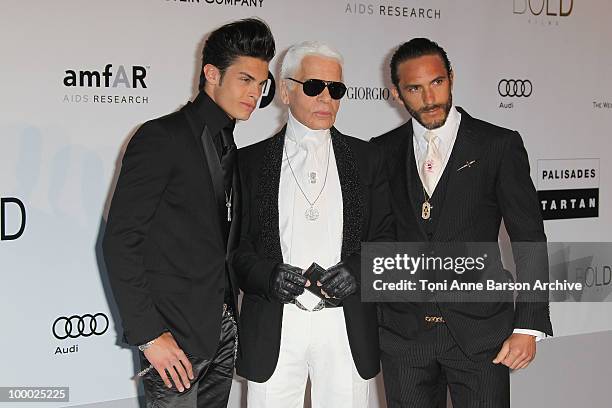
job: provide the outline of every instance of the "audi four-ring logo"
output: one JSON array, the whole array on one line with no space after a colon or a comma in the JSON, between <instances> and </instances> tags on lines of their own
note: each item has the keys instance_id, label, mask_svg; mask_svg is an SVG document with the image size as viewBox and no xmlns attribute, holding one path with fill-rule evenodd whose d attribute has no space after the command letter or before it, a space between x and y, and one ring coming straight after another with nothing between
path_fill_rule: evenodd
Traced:
<instances>
[{"instance_id":1,"label":"audi four-ring logo","mask_svg":"<svg viewBox=\"0 0 612 408\"><path fill-rule=\"evenodd\" d=\"M97 313L93 315L89 314L85 314L81 316L75 315L68 317L62 316L57 318L54 322L52 328L53 334L57 339L61 340L69 338L88 337L94 335L102 335L108 330L109 324L109 319L104 313Z\"/></svg>"},{"instance_id":2,"label":"audi four-ring logo","mask_svg":"<svg viewBox=\"0 0 612 408\"><path fill-rule=\"evenodd\" d=\"M501 79L498 84L498 91L501 97L529 97L532 93L533 89L532 82L528 80Z\"/></svg>"}]
</instances>

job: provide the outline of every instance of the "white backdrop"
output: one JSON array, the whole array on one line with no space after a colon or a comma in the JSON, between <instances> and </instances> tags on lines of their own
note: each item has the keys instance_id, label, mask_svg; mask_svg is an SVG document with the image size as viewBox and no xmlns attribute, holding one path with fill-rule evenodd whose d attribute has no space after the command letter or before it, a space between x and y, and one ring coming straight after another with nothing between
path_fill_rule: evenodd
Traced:
<instances>
[{"instance_id":1,"label":"white backdrop","mask_svg":"<svg viewBox=\"0 0 612 408\"><path fill-rule=\"evenodd\" d=\"M2 335L0 339L4 368L0 373L0 386L70 386L70 402L44 405L51 407L133 398L136 392L132 351L118 344L117 314L108 287L99 245L124 146L140 123L175 110L196 94L203 40L207 32L230 20L253 16L265 18L275 34L279 55L292 43L312 38L333 43L345 56L345 81L351 89L342 103L336 126L342 131L368 140L397 126L409 118L390 98L388 62L395 46L416 36L431 37L447 50L455 71L454 100L472 115L521 132L530 156L532 175L538 189L561 198L588 195L587 208L548 211L556 220L545 221L546 232L550 241L611 241L609 143L612 116L612 56L610 52L612 4L607 0L383 0L361 1L319 0L233 0L27 1L1 0L0 5L0 196L3 200L3 228L0 249ZM612 308L609 303L554 304L551 309L556 336L579 335L612 329ZM236 141L241 147L271 136L282 124L285 116L278 101L256 112L249 122L237 125ZM98 316L95 335L62 339L63 321L52 327L59 317L82 316L86 333L91 328L88 314L103 313L111 322L105 331L105 317ZM538 169L558 171L587 167L596 177L546 180ZM504 80L529 81L527 96L505 96ZM100 72L101 83L84 84L79 84L79 71ZM240 406L241 388L236 382L230 406ZM536 390L545 386L546 378L534 377L529 381ZM611 367L607 353L597 361ZM276 74L278 57L274 59L270 69ZM25 221L16 202L24 204ZM592 290L610 290L610 283ZM133 82L133 72L144 79ZM374 392L372 406L379 405Z\"/></svg>"}]
</instances>

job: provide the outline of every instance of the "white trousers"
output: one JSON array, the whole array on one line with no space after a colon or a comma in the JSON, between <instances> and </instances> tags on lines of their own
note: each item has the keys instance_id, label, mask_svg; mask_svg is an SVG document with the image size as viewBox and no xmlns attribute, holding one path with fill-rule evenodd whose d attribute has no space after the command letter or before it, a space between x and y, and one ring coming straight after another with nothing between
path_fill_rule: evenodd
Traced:
<instances>
[{"instance_id":1,"label":"white trousers","mask_svg":"<svg viewBox=\"0 0 612 408\"><path fill-rule=\"evenodd\" d=\"M310 376L312 408L367 408L369 396L369 380L364 380L358 373L353 361L347 335L343 307L325 309L314 312L303 311L292 304L284 305L279 358L274 373L268 381L261 383L248 381L247 402L248 408L303 408L307 380Z\"/></svg>"}]
</instances>

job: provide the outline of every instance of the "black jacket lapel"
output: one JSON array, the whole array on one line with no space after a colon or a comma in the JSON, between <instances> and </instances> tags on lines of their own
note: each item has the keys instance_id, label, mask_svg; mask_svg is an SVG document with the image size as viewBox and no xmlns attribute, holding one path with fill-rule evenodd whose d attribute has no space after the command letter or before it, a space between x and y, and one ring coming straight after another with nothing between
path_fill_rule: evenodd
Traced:
<instances>
[{"instance_id":1,"label":"black jacket lapel","mask_svg":"<svg viewBox=\"0 0 612 408\"><path fill-rule=\"evenodd\" d=\"M202 146L204 147L203 151L206 157L206 160L211 177L213 182L213 186L220 216L219 219L221 222L225 222L226 217L225 196L225 192L223 184L223 173L213 140L207 126L206 125L201 135Z\"/></svg>"},{"instance_id":2,"label":"black jacket lapel","mask_svg":"<svg viewBox=\"0 0 612 408\"><path fill-rule=\"evenodd\" d=\"M410 130L404 150L405 154L405 160L403 160L404 169L404 173L406 177L405 186L407 192L408 202L412 213L415 218L418 227L422 237L426 237L427 235L425 230L421 221L421 214L419 211L425 198L424 193L417 166L416 159L414 153L414 143L412 123L410 120L409 125Z\"/></svg>"},{"instance_id":3,"label":"black jacket lapel","mask_svg":"<svg viewBox=\"0 0 612 408\"><path fill-rule=\"evenodd\" d=\"M233 170L232 191L232 207L231 211L232 215L232 220L228 237L227 248L227 253L229 253L238 246L238 244L240 233L240 221L238 218L241 213L242 199L241 194L240 181L239 166L235 165ZM224 215L227 216L227 210Z\"/></svg>"},{"instance_id":4,"label":"black jacket lapel","mask_svg":"<svg viewBox=\"0 0 612 408\"><path fill-rule=\"evenodd\" d=\"M223 223L226 217L225 206L225 199L222 170L211 136L205 123L204 128L200 133L200 128L197 124L194 108L192 103L188 103L185 108L185 114L191 128L201 155L204 173L208 175L212 184L216 203L217 203L219 227L218 231L219 239L223 240L223 233L225 226Z\"/></svg>"},{"instance_id":5,"label":"black jacket lapel","mask_svg":"<svg viewBox=\"0 0 612 408\"><path fill-rule=\"evenodd\" d=\"M476 161L470 166L475 166L479 165L478 160L481 154L481 147L477 142L476 138L472 131L472 118L465 112L461 111L462 116L460 125L452 152L447 165L448 179L444 201L434 235L433 239L437 240L448 235L448 230L450 225L456 225L452 222L454 214L452 210L454 207L453 203L458 202L462 199L462 193L467 190L469 179L464 178L460 172L468 170L461 167L473 161Z\"/></svg>"},{"instance_id":6,"label":"black jacket lapel","mask_svg":"<svg viewBox=\"0 0 612 408\"><path fill-rule=\"evenodd\" d=\"M332 127L330 131L343 199L343 231L342 258L345 258L354 253L360 250L362 223L364 211L364 192L361 183L360 178L355 159L345 137L338 131Z\"/></svg>"},{"instance_id":7,"label":"black jacket lapel","mask_svg":"<svg viewBox=\"0 0 612 408\"><path fill-rule=\"evenodd\" d=\"M286 125L282 130L270 139L266 148L262 162L263 164L259 175L257 195L259 196L258 216L261 229L260 234L261 244L267 257L278 262L283 262L283 257L280 243L279 226L278 197L280 181L280 175L285 137Z\"/></svg>"}]
</instances>

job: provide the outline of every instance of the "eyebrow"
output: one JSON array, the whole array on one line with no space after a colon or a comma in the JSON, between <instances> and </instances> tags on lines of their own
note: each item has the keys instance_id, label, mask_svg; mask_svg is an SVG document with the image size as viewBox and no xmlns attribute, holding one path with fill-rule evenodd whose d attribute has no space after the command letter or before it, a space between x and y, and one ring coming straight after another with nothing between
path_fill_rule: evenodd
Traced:
<instances>
[{"instance_id":1,"label":"eyebrow","mask_svg":"<svg viewBox=\"0 0 612 408\"><path fill-rule=\"evenodd\" d=\"M449 77L446 75L441 75L433 79L430 83L437 81L441 79L446 79Z\"/></svg>"},{"instance_id":2,"label":"eyebrow","mask_svg":"<svg viewBox=\"0 0 612 408\"><path fill-rule=\"evenodd\" d=\"M254 80L256 79L251 75L246 72L242 71L238 73L245 76L247 76L249 79Z\"/></svg>"},{"instance_id":3,"label":"eyebrow","mask_svg":"<svg viewBox=\"0 0 612 408\"><path fill-rule=\"evenodd\" d=\"M409 83L402 86L402 89L406 89L412 87L418 87L416 88L422 87L422 85ZM437 77L430 81L430 84L441 79L445 79L444 80L448 79L448 76L444 75L441 75Z\"/></svg>"},{"instance_id":4,"label":"eyebrow","mask_svg":"<svg viewBox=\"0 0 612 408\"><path fill-rule=\"evenodd\" d=\"M413 88L417 88L422 86L417 84L412 84L408 83L402 86L402 89Z\"/></svg>"},{"instance_id":5,"label":"eyebrow","mask_svg":"<svg viewBox=\"0 0 612 408\"><path fill-rule=\"evenodd\" d=\"M251 75L246 72L242 71L238 73L247 77L251 80L255 81L256 79ZM264 80L259 82L259 84L265 84L263 83L267 82L268 78L267 78Z\"/></svg>"}]
</instances>

